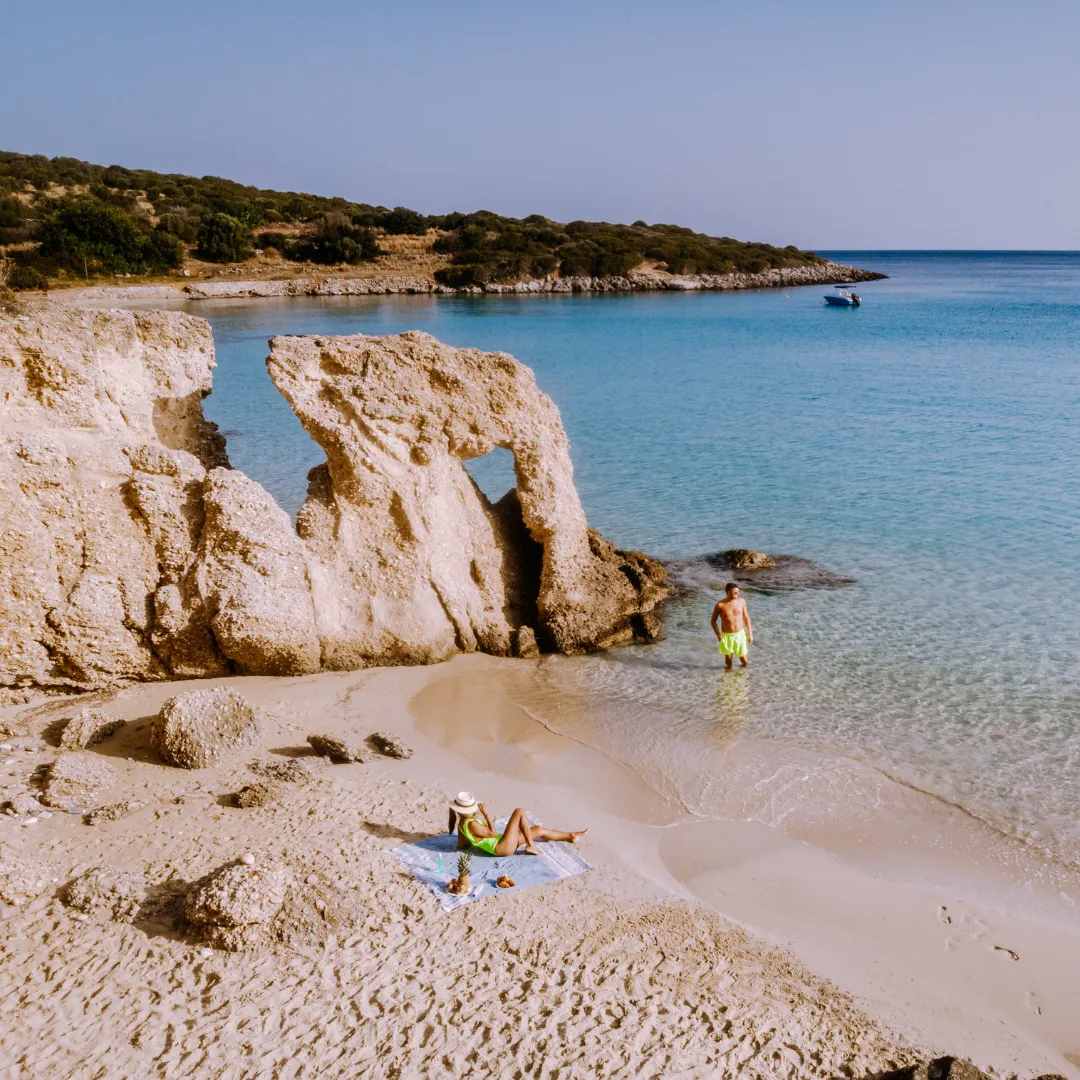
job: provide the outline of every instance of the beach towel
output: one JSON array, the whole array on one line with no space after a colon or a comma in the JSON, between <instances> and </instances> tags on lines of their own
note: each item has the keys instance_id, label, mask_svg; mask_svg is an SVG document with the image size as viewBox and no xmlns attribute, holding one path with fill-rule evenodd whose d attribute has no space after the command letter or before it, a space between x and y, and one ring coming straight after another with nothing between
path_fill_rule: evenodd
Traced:
<instances>
[{"instance_id":1,"label":"beach towel","mask_svg":"<svg viewBox=\"0 0 1080 1080\"><path fill-rule=\"evenodd\" d=\"M445 912L475 901L576 875L593 867L568 843L541 841L536 845L541 854L537 856L522 854L501 857L489 856L473 851L470 872L471 892L464 896L448 893L446 884L457 876L457 834L444 833L395 849L393 853L413 877L426 886L434 895ZM515 882L515 888L499 889L495 881L505 874ZM508 819L504 818L495 822L496 831L504 831Z\"/></svg>"}]
</instances>

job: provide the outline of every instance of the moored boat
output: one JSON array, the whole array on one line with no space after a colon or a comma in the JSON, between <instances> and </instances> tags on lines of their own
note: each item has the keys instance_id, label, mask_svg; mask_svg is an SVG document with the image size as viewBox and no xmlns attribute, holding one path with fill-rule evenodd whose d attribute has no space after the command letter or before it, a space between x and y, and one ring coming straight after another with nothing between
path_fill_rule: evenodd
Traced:
<instances>
[{"instance_id":1,"label":"moored boat","mask_svg":"<svg viewBox=\"0 0 1080 1080\"><path fill-rule=\"evenodd\" d=\"M861 299L852 289L837 285L835 294L826 294L824 298L826 305L833 306L861 306Z\"/></svg>"}]
</instances>

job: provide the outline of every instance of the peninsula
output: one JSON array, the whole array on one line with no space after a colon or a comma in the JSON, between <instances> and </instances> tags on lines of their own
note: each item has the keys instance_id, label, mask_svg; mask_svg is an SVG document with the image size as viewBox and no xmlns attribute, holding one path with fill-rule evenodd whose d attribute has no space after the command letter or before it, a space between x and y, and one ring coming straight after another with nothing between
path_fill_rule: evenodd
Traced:
<instances>
[{"instance_id":1,"label":"peninsula","mask_svg":"<svg viewBox=\"0 0 1080 1080\"><path fill-rule=\"evenodd\" d=\"M0 256L12 260L10 284L14 289L125 288L128 297L169 299L180 288L188 298L450 292L503 293L712 289L720 290L838 283L878 279L884 275L831 262L807 250L705 235L677 225L575 221L561 224L537 213L518 220L486 211L426 215L402 206L391 208L308 194L259 189L216 177L199 178L92 164L68 158L0 152Z\"/></svg>"}]
</instances>

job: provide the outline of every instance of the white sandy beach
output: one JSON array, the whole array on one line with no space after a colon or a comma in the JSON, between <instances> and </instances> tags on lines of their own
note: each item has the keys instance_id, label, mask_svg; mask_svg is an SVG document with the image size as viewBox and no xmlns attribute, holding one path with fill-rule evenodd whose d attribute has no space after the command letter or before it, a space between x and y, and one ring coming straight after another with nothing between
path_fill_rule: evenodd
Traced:
<instances>
[{"instance_id":1,"label":"white sandy beach","mask_svg":"<svg viewBox=\"0 0 1080 1080\"><path fill-rule=\"evenodd\" d=\"M98 746L123 773L109 799L140 798L149 805L131 817L93 827L60 812L31 826L0 816L0 858L41 861L54 881L36 900L5 908L0 930L0 1077L167 1076L713 1076L863 1076L938 1053L966 1056L995 1074L1080 1076L1080 937L1065 927L966 899L950 889L897 883L765 825L689 821L616 762L546 730L514 702L529 663L471 656L432 668L398 668L290 679L229 679L267 718L262 744L216 768L189 772L160 765L139 722ZM321 876L356 919L352 932L321 947L226 953L191 944L161 919L126 925L70 912L52 894L75 874L98 864L145 867L148 881L192 880L247 851ZM468 787L503 814L519 802L555 827L592 827L582 851L597 868L583 876L491 898L446 915L388 852L402 842L445 829L445 798ZM306 750L305 735L318 730L361 737L376 729L394 731L416 750L411 760L328 766L314 785L290 789L271 806L241 811L218 800L253 779L247 761ZM6 798L57 751L39 736L73 708L55 697L4 710L11 750L0 774ZM94 695L131 721L151 717L165 699L194 685L171 682Z\"/></svg>"}]
</instances>

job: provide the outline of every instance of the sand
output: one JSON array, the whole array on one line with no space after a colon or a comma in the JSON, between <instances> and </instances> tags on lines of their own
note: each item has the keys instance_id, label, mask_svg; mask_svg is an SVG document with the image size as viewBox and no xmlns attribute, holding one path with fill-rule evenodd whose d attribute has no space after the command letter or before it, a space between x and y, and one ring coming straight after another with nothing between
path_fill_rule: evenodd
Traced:
<instances>
[{"instance_id":1,"label":"sand","mask_svg":"<svg viewBox=\"0 0 1080 1080\"><path fill-rule=\"evenodd\" d=\"M614 761L543 728L515 703L515 681L528 663L472 656L433 668L381 670L295 679L225 678L267 716L262 743L215 768L189 772L163 766L149 747L147 722L166 698L197 683L144 685L78 700L39 699L2 710L14 750L0 755L2 799L24 788L29 775L56 756L55 722L81 705L105 703L132 723L91 751L107 756L121 777L106 799L145 802L132 816L88 827L79 816L56 814L31 826L0 816L0 857L39 860L49 884L37 899L4 907L0 928L0 1080L30 1077L663 1076L860 1077L939 1052L965 1054L997 1073L1080 1075L1080 1025L1075 1025L1079 939L1062 929L872 875L825 851L759 825L691 821ZM163 895L246 852L319 878L334 892L352 925L323 943L226 953L191 942L171 923L166 904L127 924L71 912L55 894L81 870L101 864L139 869ZM553 827L592 827L581 848L596 869L579 877L492 898L446 915L390 854L394 846L446 828L445 799L469 787L502 814L522 803ZM236 810L227 797L255 778L247 762L307 754L306 735L319 731L359 740L375 730L392 731L416 750L412 759L326 766L309 785L287 785L277 802ZM1019 961L992 949L999 943L1016 949Z\"/></svg>"}]
</instances>

